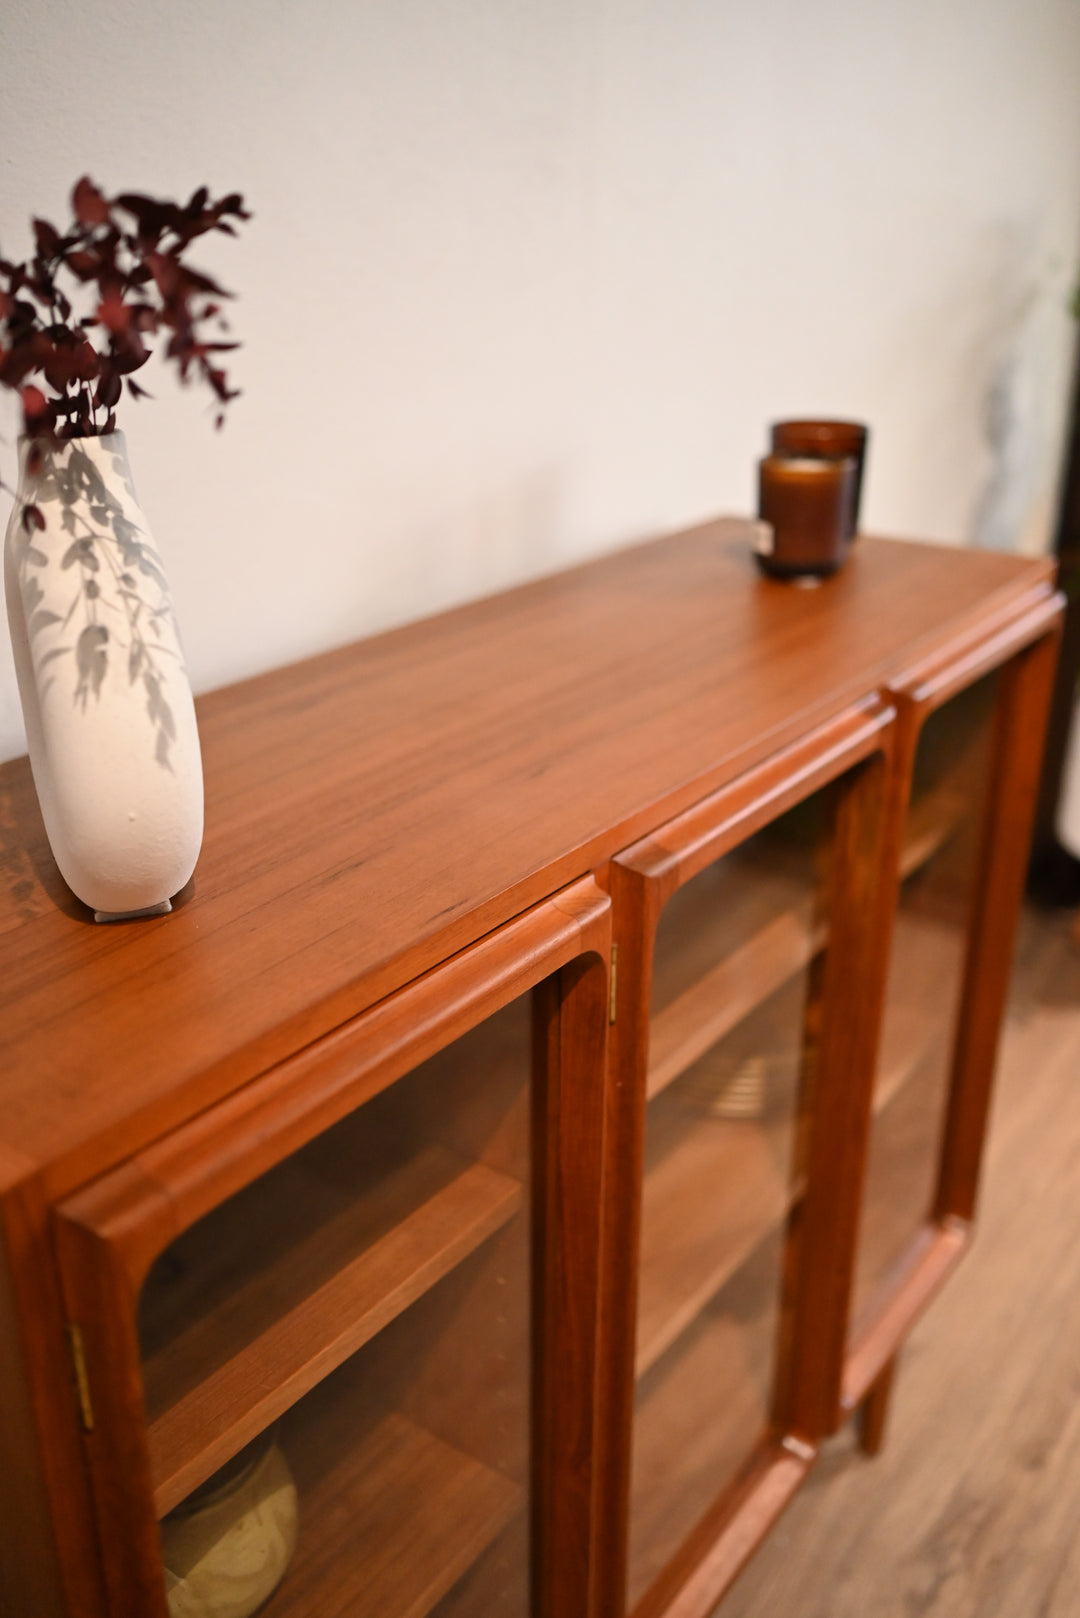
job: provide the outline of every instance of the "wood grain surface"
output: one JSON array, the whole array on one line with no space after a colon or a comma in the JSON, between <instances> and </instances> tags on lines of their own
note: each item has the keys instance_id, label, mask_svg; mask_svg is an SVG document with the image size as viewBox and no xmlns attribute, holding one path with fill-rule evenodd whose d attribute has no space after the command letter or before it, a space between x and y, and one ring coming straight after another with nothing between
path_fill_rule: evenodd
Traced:
<instances>
[{"instance_id":1,"label":"wood grain surface","mask_svg":"<svg viewBox=\"0 0 1080 1618\"><path fill-rule=\"evenodd\" d=\"M511 1482L393 1413L357 1439L338 1410L333 1408L323 1426L289 1429L290 1455L304 1507L316 1531L300 1536L295 1558L269 1610L275 1618L375 1618L423 1618L510 1520L520 1501L520 1492Z\"/></svg>"},{"instance_id":2,"label":"wood grain surface","mask_svg":"<svg viewBox=\"0 0 1080 1618\"><path fill-rule=\"evenodd\" d=\"M272 1065L601 860L881 682L1012 619L1050 594L1049 564L898 542L861 542L846 570L812 593L757 577L744 524L729 520L637 547L510 593L204 697L198 707L207 788L206 841L194 881L169 918L97 928L61 883L47 849L25 759L0 768L0 1117L4 1140L44 1170L51 1194L68 1189Z\"/></svg>"}]
</instances>

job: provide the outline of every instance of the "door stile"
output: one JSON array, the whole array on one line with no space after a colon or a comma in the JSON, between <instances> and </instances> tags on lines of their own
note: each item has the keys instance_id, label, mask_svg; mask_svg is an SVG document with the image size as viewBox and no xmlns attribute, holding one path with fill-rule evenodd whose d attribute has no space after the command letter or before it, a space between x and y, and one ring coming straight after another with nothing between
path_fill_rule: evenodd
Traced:
<instances>
[{"instance_id":1,"label":"door stile","mask_svg":"<svg viewBox=\"0 0 1080 1618\"><path fill-rule=\"evenodd\" d=\"M816 1445L837 1426L863 1175L870 1127L876 1041L885 991L888 925L892 900L890 851L898 844L890 811L897 781L889 744L838 785L828 911L829 945L813 964L805 1018L803 1075L807 1135L804 1146L805 1193L792 1210L785 1255L786 1278L774 1415L776 1433Z\"/></svg>"},{"instance_id":2,"label":"door stile","mask_svg":"<svg viewBox=\"0 0 1080 1618\"><path fill-rule=\"evenodd\" d=\"M617 975L617 1013L612 1027L610 1109L605 1138L603 1261L601 1291L599 1517L596 1562L597 1618L623 1618L626 1613L639 1269L653 960L656 931L665 905L676 889L785 811L863 761L858 780L868 782L852 796L853 854L841 863L856 866L865 887L877 878L877 847L866 828L879 811L885 773L879 762L895 717L891 705L875 697L828 722L726 788L722 788L616 858L610 868ZM684 1599L703 1612L710 1609L809 1468L813 1448L794 1438L791 1451L771 1440L710 1513L642 1609L681 1612ZM871 924L866 915L853 924L863 942ZM838 1385L842 1351L842 1324L832 1382ZM870 1038L869 1023L859 1020L860 1038Z\"/></svg>"},{"instance_id":3,"label":"door stile","mask_svg":"<svg viewBox=\"0 0 1080 1618\"><path fill-rule=\"evenodd\" d=\"M969 926L965 966L934 1218L940 1222L974 1220L999 1037L1004 1013L1040 774L1048 708L1056 666L1059 636L1052 632L1015 657L1002 672L975 900Z\"/></svg>"},{"instance_id":4,"label":"door stile","mask_svg":"<svg viewBox=\"0 0 1080 1618\"><path fill-rule=\"evenodd\" d=\"M534 1188L532 1449L533 1511L531 1574L533 1618L593 1618L593 1579L596 1535L598 1427L598 1302L604 1132L607 1111L610 906L591 925L588 950L534 990L533 1184Z\"/></svg>"},{"instance_id":5,"label":"door stile","mask_svg":"<svg viewBox=\"0 0 1080 1618\"><path fill-rule=\"evenodd\" d=\"M598 1406L600 1445L598 1464L599 1506L595 1558L596 1618L623 1618L626 1606L637 1311L646 1107L646 1078L654 938L663 902L674 885L671 879L651 878L615 860L609 870L615 932L616 1001L609 1045L610 1078L604 1147L603 1210Z\"/></svg>"}]
</instances>

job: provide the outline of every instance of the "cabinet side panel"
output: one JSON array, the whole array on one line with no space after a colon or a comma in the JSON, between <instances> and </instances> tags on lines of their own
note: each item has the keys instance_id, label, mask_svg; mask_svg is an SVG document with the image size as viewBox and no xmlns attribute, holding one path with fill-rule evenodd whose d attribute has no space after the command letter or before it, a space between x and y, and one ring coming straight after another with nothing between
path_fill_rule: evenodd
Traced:
<instances>
[{"instance_id":1,"label":"cabinet side panel","mask_svg":"<svg viewBox=\"0 0 1080 1618\"><path fill-rule=\"evenodd\" d=\"M47 1215L34 1186L9 1162L0 1162L0 1618L61 1618L75 1612L82 1618L103 1618L104 1608L77 1422L77 1402L62 1313L47 1236Z\"/></svg>"},{"instance_id":2,"label":"cabinet side panel","mask_svg":"<svg viewBox=\"0 0 1080 1618\"><path fill-rule=\"evenodd\" d=\"M7 1251L0 1246L0 1455L3 1463L0 1467L0 1616L14 1618L31 1612L43 1618L61 1617L63 1611L55 1547L49 1516L47 1496L27 1384L25 1360L20 1342Z\"/></svg>"}]
</instances>

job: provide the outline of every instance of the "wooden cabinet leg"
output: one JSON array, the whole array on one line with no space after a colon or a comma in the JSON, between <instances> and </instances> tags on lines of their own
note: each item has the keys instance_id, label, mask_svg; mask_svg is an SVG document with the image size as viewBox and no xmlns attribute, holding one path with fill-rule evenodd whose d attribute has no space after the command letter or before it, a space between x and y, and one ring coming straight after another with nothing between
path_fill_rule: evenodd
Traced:
<instances>
[{"instance_id":1,"label":"wooden cabinet leg","mask_svg":"<svg viewBox=\"0 0 1080 1618\"><path fill-rule=\"evenodd\" d=\"M857 1418L859 1442L861 1450L869 1456L878 1455L883 1445L890 1400L897 1363L898 1356L894 1355L886 1364L870 1387L859 1409Z\"/></svg>"}]
</instances>

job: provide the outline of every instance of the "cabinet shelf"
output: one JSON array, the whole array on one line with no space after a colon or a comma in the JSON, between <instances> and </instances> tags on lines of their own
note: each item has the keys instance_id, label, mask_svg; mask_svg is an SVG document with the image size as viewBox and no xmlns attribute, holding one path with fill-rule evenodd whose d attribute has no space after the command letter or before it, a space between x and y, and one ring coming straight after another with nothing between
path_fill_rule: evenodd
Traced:
<instances>
[{"instance_id":1,"label":"cabinet shelf","mask_svg":"<svg viewBox=\"0 0 1080 1618\"><path fill-rule=\"evenodd\" d=\"M874 1099L874 1117L854 1293L854 1314L858 1322L875 1313L874 1295L879 1285L930 1216L949 1071L954 1012L946 986L958 993L965 938L963 928L902 909L897 918L890 1000Z\"/></svg>"},{"instance_id":2,"label":"cabinet shelf","mask_svg":"<svg viewBox=\"0 0 1080 1618\"><path fill-rule=\"evenodd\" d=\"M708 1114L708 1060L688 1072L650 1107L644 1189L636 1373L641 1378L701 1313L769 1233L779 1228L802 1190L791 1168L793 1100L797 1055L794 1047L772 1063L782 1072L786 1094L773 1094L761 1119L726 1120ZM885 1026L873 1102L875 1116L896 1110L903 1091L916 1086L947 1038L951 1023L946 1009L936 1019L926 1016L927 989L956 970L959 941L955 930L931 918L900 911L893 948L893 981L897 987ZM775 1039L776 1028L798 1029L800 984L790 981L740 1026L731 1065L746 1059L758 1039ZM920 1089L904 1106L931 1105ZM896 1186L892 1184L885 1205L894 1207Z\"/></svg>"},{"instance_id":3,"label":"cabinet shelf","mask_svg":"<svg viewBox=\"0 0 1080 1618\"><path fill-rule=\"evenodd\" d=\"M657 962L646 1093L651 1100L811 961L827 942L827 925L817 915L805 868L788 844L755 843L725 859L712 886L704 884L693 894L688 887L671 902L679 905L680 936ZM909 810L900 870L905 881L935 856L957 829L967 806L966 796L951 783L924 792Z\"/></svg>"},{"instance_id":4,"label":"cabinet shelf","mask_svg":"<svg viewBox=\"0 0 1080 1618\"><path fill-rule=\"evenodd\" d=\"M892 951L889 1004L886 1009L873 1103L875 1115L883 1113L932 1053L939 1052L943 1067L950 1053L947 1047L953 1025L952 1008L942 1004L941 986L954 980L957 990L965 940L962 929L903 908L897 914Z\"/></svg>"},{"instance_id":5,"label":"cabinet shelf","mask_svg":"<svg viewBox=\"0 0 1080 1618\"><path fill-rule=\"evenodd\" d=\"M424 1618L523 1508L523 1490L515 1483L393 1411L357 1440L349 1431L341 1432L332 1406L321 1412L322 1420L287 1424L281 1441L298 1486L299 1532L296 1552L284 1581L265 1609L270 1618Z\"/></svg>"},{"instance_id":6,"label":"cabinet shelf","mask_svg":"<svg viewBox=\"0 0 1080 1618\"><path fill-rule=\"evenodd\" d=\"M752 1256L674 1345L638 1383L633 1460L630 1598L633 1607L755 1448L766 1436L774 1359L781 1252L778 1235L759 1245Z\"/></svg>"},{"instance_id":7,"label":"cabinet shelf","mask_svg":"<svg viewBox=\"0 0 1080 1618\"><path fill-rule=\"evenodd\" d=\"M148 1285L143 1310L144 1340L154 1345L143 1363L156 1508L162 1515L517 1214L525 1199L521 1183L482 1164L466 1162L440 1146L413 1149L376 1129L365 1138L352 1131L259 1182L224 1210L229 1223L227 1238L217 1217L193 1228L167 1257L182 1273L171 1281L167 1270ZM365 1156L343 1175L346 1147ZM305 1205L297 1197L307 1191L309 1228L301 1230ZM227 1252L228 1270L213 1271L214 1259ZM294 1228L281 1239L285 1214ZM269 1252L262 1250L267 1236L278 1238ZM176 1327L188 1307L192 1317Z\"/></svg>"},{"instance_id":8,"label":"cabinet shelf","mask_svg":"<svg viewBox=\"0 0 1080 1618\"><path fill-rule=\"evenodd\" d=\"M718 1050L705 1057L651 1105L647 1125L636 1368L639 1377L649 1370L753 1252L767 1234L779 1227L798 1191L790 1179L801 1016L800 984L791 980L758 1009ZM715 1115L715 1104L744 1063L761 1062L761 1116L735 1120Z\"/></svg>"},{"instance_id":9,"label":"cabinet shelf","mask_svg":"<svg viewBox=\"0 0 1080 1618\"><path fill-rule=\"evenodd\" d=\"M510 1524L456 1583L435 1609L433 1618L524 1618L530 1618L531 1606L527 1579L521 1577L521 1571L529 1566L529 1528L525 1512L521 1511L511 1520Z\"/></svg>"},{"instance_id":10,"label":"cabinet shelf","mask_svg":"<svg viewBox=\"0 0 1080 1618\"><path fill-rule=\"evenodd\" d=\"M811 900L795 901L763 925L652 1019L646 1096L654 1098L717 1041L736 1027L746 1016L810 962L827 938L824 924L814 922Z\"/></svg>"}]
</instances>

